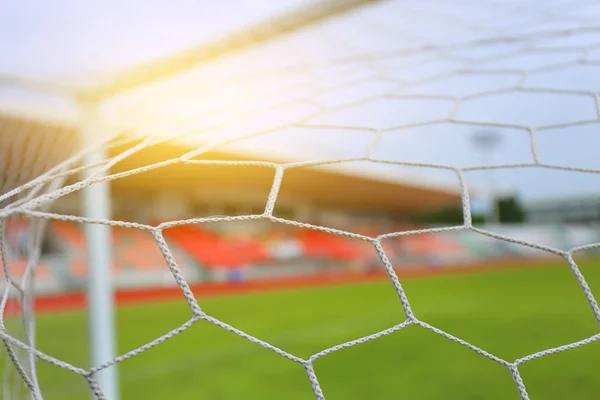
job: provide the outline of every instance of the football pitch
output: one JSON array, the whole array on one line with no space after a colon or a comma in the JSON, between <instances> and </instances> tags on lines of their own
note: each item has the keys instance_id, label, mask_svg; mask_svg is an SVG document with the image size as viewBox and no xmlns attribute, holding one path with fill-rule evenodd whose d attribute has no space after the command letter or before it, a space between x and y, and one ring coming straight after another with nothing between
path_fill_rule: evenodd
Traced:
<instances>
[{"instance_id":1,"label":"football pitch","mask_svg":"<svg viewBox=\"0 0 600 400\"><path fill-rule=\"evenodd\" d=\"M584 339L600 331L584 295L566 262L559 260L545 268L508 269L474 274L450 275L407 279L402 282L417 318L469 342L509 362L532 353ZM508 369L456 343L423 328L413 325L384 337L330 354L316 361L314 367L327 399L422 399L501 400L520 399ZM314 399L307 375L302 366L207 322L201 321L174 338L119 364L122 399ZM380 282L199 299L200 305L208 314L304 359L328 347L391 327L405 320L398 298L388 280ZM588 345L528 362L519 367L532 400L591 400L600 397L600 340ZM183 301L121 307L118 311L118 339L120 354L131 350L181 325L192 316ZM80 367L87 367L87 346L86 315L80 311L40 315L38 319L38 346L42 351ZM88 386L82 377L40 361L39 376L45 399L89 399ZM600 264L596 259L579 262L581 269L593 290L600 294Z\"/></svg>"}]
</instances>

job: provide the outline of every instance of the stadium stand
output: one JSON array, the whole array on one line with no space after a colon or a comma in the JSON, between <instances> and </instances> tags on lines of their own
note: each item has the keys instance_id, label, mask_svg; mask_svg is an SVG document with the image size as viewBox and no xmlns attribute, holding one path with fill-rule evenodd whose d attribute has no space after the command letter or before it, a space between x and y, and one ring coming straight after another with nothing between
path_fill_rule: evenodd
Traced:
<instances>
[{"instance_id":1,"label":"stadium stand","mask_svg":"<svg viewBox=\"0 0 600 400\"><path fill-rule=\"evenodd\" d=\"M51 221L51 230L56 234L62 238L65 242L72 246L76 248L83 248L85 245L85 239L82 231L78 229L76 225L72 223L61 221Z\"/></svg>"},{"instance_id":2,"label":"stadium stand","mask_svg":"<svg viewBox=\"0 0 600 400\"><path fill-rule=\"evenodd\" d=\"M176 226L165 230L165 237L180 268L191 282L234 282L282 277L307 276L311 274L378 271L382 268L371 243L308 229L278 225L228 227L208 224ZM516 257L525 258L540 257L539 251L467 232L441 233L394 237L384 240L383 244L390 261L398 268L437 268L461 264L482 264L482 261ZM81 289L85 283L86 274L85 241L81 225L69 222L53 221L49 225L50 233L47 237L41 263L36 273L40 292L55 292ZM117 287L148 287L168 285L172 283L162 255L150 233L133 229L112 227L113 255L113 273ZM517 226L505 226L501 229L508 235L527 238L544 232L546 241L557 246L571 246L600 234L600 229L592 227L563 227L555 229ZM21 218L11 218L7 226L8 255L11 259L11 273L18 279L26 267L27 238L24 233L29 221ZM385 232L425 228L419 225L397 225L390 221L360 222L347 219L348 230L372 237Z\"/></svg>"},{"instance_id":3,"label":"stadium stand","mask_svg":"<svg viewBox=\"0 0 600 400\"><path fill-rule=\"evenodd\" d=\"M362 255L359 249L343 237L331 235L324 232L306 229L303 229L297 234L303 246L304 254L307 258L327 259L350 262L359 260Z\"/></svg>"},{"instance_id":4,"label":"stadium stand","mask_svg":"<svg viewBox=\"0 0 600 400\"><path fill-rule=\"evenodd\" d=\"M129 268L140 269L154 269L161 266L164 262L162 255L156 246L154 241L150 235L144 232L120 227L113 227L113 243L115 243L115 257L119 265Z\"/></svg>"},{"instance_id":5,"label":"stadium stand","mask_svg":"<svg viewBox=\"0 0 600 400\"><path fill-rule=\"evenodd\" d=\"M216 235L194 226L180 226L166 230L165 236L186 251L205 268L223 268L229 266L236 266L241 262L241 258L233 252L227 251L225 243Z\"/></svg>"}]
</instances>

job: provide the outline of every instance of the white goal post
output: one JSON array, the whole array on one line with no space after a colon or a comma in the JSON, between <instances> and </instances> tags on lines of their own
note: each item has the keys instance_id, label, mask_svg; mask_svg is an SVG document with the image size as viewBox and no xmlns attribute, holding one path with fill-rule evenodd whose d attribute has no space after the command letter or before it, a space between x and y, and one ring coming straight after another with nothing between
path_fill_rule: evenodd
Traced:
<instances>
[{"instance_id":1,"label":"white goal post","mask_svg":"<svg viewBox=\"0 0 600 400\"><path fill-rule=\"evenodd\" d=\"M109 361L117 355L116 342L114 291L111 277L112 263L111 235L109 226L98 224L85 224L85 230L86 241L89 245L87 249L89 316L89 328L91 348L91 365L98 365ZM110 191L108 183L100 182L86 188L83 193L83 215L92 219L107 220L111 218ZM83 103L82 108L81 135L82 143L93 143L99 137L105 136L102 123L97 114L96 103ZM119 393L116 366L100 373L97 378L104 395L109 399L119 399ZM104 147L100 146L87 156L86 165L101 165L105 163L106 156ZM107 173L100 167L86 169L86 178L101 178Z\"/></svg>"},{"instance_id":2,"label":"white goal post","mask_svg":"<svg viewBox=\"0 0 600 400\"><path fill-rule=\"evenodd\" d=\"M511 1L489 4L463 2L473 8L468 16L458 15L457 6L440 1L432 3L333 1L285 17L278 21L159 63L121 74L94 88L73 89L6 78L3 84L72 96L81 114L81 125L75 127L84 143L76 148L61 147L74 127L65 122L54 132L30 124L36 112L19 110L11 105L10 112L27 122L0 126L0 246L5 283L0 312L0 336L15 376L35 400L44 398L36 376L36 359L42 359L85 379L94 399L119 399L117 364L164 342L201 321L216 325L304 367L316 399L326 399L312 364L317 359L415 325L450 339L507 368L522 400L530 398L518 368L525 362L595 342L599 335L508 361L423 321L416 315L382 244L382 239L427 233L468 231L562 257L571 269L595 317L600 324L600 308L573 255L600 247L600 243L588 243L564 249L523 240L472 225L471 190L465 175L469 172L528 168L598 174L600 168L548 162L539 146L539 135L558 128L600 123L600 89L569 80L591 66L600 66L600 9L591 2L580 1L581 7L567 22L560 18L567 6L557 1L551 14L533 1L522 10ZM306 228L371 243L399 298L406 320L389 329L328 348L305 358L298 357L207 314L197 302L162 233L165 229L182 224L260 220ZM382 181L427 185L428 174L399 178L386 167L396 166L451 173L457 182L454 192L461 200L464 219L461 225L408 231L396 231L373 237L354 232L278 217L276 209L280 188L290 170L301 168L328 168L350 174L364 173L346 165L358 162L376 165L375 174ZM262 213L237 216L213 216L163 222L155 225L115 220L111 214L109 182L172 165L231 165L268 168L274 176ZM88 247L91 366L76 366L39 351L35 345L35 317L32 307L43 226L49 219L85 223ZM127 227L151 234L192 313L189 321L125 354L116 354L113 294L110 275L110 227ZM381 157L377 152L391 132L399 133L436 125L461 128L509 130L520 137L522 159L458 165L454 162ZM310 157L291 151L291 160L279 162L260 156L270 152L260 140L297 128L348 133L359 131L368 139L354 146L350 156ZM20 280L12 277L6 241L6 219L23 215L32 221L26 272ZM183 144L194 149L176 157L116 174L110 168L140 151L165 142ZM50 212L50 204L78 191L83 191L83 217ZM201 155L214 149L235 148L258 157L251 160L203 160ZM3 323L9 297L21 303L22 328L12 330ZM106 149L121 140L135 144L116 156L107 157ZM25 395L4 386L6 398ZM52 157L43 157L42 141L50 146ZM50 114L67 113L57 105ZM548 100L540 110L539 99ZM253 148L248 141L258 139Z\"/></svg>"}]
</instances>

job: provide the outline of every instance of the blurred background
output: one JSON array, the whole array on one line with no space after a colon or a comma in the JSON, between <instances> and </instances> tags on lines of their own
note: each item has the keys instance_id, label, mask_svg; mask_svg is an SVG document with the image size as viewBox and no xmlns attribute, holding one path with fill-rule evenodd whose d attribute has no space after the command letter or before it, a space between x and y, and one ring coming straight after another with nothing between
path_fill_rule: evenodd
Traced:
<instances>
[{"instance_id":1,"label":"blurred background","mask_svg":"<svg viewBox=\"0 0 600 400\"><path fill-rule=\"evenodd\" d=\"M597 318L573 273L580 269L592 290L600 286L597 245L600 241L599 113L600 73L600 7L593 1L375 1L295 1L152 2L40 1L0 4L0 181L3 195L100 140L103 144L112 220L152 225L208 217L239 217L229 221L190 221L165 228L163 236L204 312L300 357L395 326L406 319L380 257L369 239L384 235L382 245L404 288L417 318L510 362L536 352L597 336ZM522 399L508 369L430 330L413 325L373 341L330 354L315 361L315 370L327 399L397 398L432 399ZM302 367L203 320L174 338L117 365L121 398L306 399L315 397ZM35 275L37 349L86 369L90 366L85 292L89 281L85 224L61 216L85 216L82 190L75 190L53 201ZM118 354L122 354L182 325L191 314L152 234L137 228L111 226L111 281L115 290ZM531 399L593 399L600 393L600 346L592 340L584 346L524 363L520 370ZM5 270L19 281L31 257L32 215L7 217ZM83 377L40 361L39 377L44 399L81 399L91 395ZM4 399L26 398L26 391L9 360L2 366ZM64 169L64 185L76 184L91 165L77 158ZM97 137L81 135L82 105L95 107ZM9 333L19 332L19 304L14 298L4 310ZM574 265L555 252L591 245L573 253ZM273 193L277 165L285 167L280 187ZM265 213L270 195L277 195L272 217ZM468 214L479 231L464 227Z\"/></svg>"}]
</instances>

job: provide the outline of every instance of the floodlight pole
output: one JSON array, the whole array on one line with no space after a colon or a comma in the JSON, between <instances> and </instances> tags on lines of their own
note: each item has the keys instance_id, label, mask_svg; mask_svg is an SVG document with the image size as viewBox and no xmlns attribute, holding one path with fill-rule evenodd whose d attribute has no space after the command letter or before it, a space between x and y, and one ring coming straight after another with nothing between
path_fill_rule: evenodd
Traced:
<instances>
[{"instance_id":1,"label":"floodlight pole","mask_svg":"<svg viewBox=\"0 0 600 400\"><path fill-rule=\"evenodd\" d=\"M492 160L493 151L500 142L501 138L500 135L493 131L483 130L481 131L476 131L472 137L473 143L481 150L484 164L488 165ZM500 219L496 196L496 191L493 185L493 170L489 170L488 175L488 182L493 189L491 196L491 209L488 215L489 222L495 223L499 223Z\"/></svg>"},{"instance_id":2,"label":"floodlight pole","mask_svg":"<svg viewBox=\"0 0 600 400\"><path fill-rule=\"evenodd\" d=\"M86 223L85 228L85 235L87 247L88 283L89 329L91 358L91 365L95 367L114 358L116 354L116 340L114 302L114 294L111 277L111 227L106 225ZM83 189L83 210L84 216L89 218L109 220L111 213L109 184L105 182L91 184ZM83 146L86 147L102 138L104 134L101 121L98 115L96 103L84 101L80 103L81 110L80 133ZM96 379L107 400L118 400L119 396L117 373L117 365L97 372ZM105 159L105 150L100 147L87 155L84 161L86 165L92 165L100 163ZM93 175L100 176L104 173L95 168L85 169L85 178Z\"/></svg>"}]
</instances>

